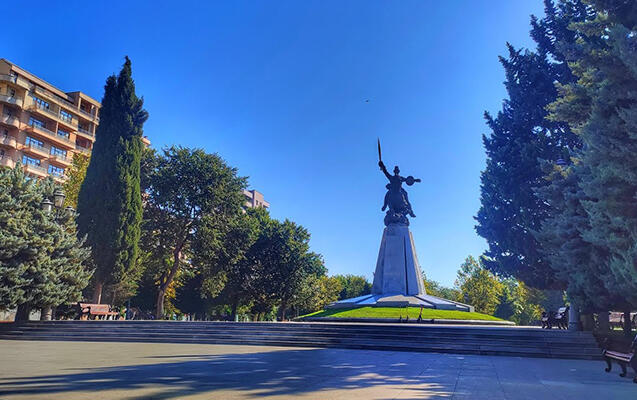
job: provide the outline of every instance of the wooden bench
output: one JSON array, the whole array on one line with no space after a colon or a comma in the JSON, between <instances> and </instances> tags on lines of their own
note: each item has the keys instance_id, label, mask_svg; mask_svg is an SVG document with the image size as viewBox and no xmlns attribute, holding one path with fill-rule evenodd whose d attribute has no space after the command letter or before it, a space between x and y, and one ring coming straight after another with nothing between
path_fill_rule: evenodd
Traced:
<instances>
[{"instance_id":1,"label":"wooden bench","mask_svg":"<svg viewBox=\"0 0 637 400\"><path fill-rule=\"evenodd\" d=\"M111 306L107 304L78 303L79 312L80 320L97 319L116 319L114 318L120 314L117 312L112 310Z\"/></svg>"},{"instance_id":2,"label":"wooden bench","mask_svg":"<svg viewBox=\"0 0 637 400\"><path fill-rule=\"evenodd\" d=\"M636 373L635 377L632 382L637 383L637 334L627 352L623 352L612 350L608 348L608 340L606 343L606 348L604 349L602 354L607 364L606 372L610 372L612 368L612 360L616 361L620 366L622 370L621 377L625 377L627 373L627 366L630 365Z\"/></svg>"}]
</instances>

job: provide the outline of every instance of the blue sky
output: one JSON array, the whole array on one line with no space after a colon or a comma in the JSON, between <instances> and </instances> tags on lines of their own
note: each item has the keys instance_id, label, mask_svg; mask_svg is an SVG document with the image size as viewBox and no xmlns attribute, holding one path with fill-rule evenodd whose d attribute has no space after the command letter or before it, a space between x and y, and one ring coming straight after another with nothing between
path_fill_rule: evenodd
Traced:
<instances>
[{"instance_id":1,"label":"blue sky","mask_svg":"<svg viewBox=\"0 0 637 400\"><path fill-rule=\"evenodd\" d=\"M377 165L376 138L381 137L384 160L390 169L398 163L403 174L420 178L424 181L407 189L417 217L410 222L421 265L428 277L452 286L458 266L467 255L480 255L487 244L475 233L473 217L479 206L479 175L485 164L481 136L487 130L482 117L484 111L497 112L505 95L503 71L498 61L507 41L519 47L533 45L529 37L529 15L543 15L541 0L439 1L315 1L139 2L13 2L11 16L4 17L4 32L15 32L0 42L0 55L66 91L82 90L100 101L106 76L119 71L125 54L131 58L138 94L143 95L150 117L144 129L156 149L174 143L218 153L250 180L250 186L264 193L276 218L293 220L310 229L312 249L323 254L331 274L353 273L372 277L383 227L382 201L386 182Z\"/></svg>"}]
</instances>

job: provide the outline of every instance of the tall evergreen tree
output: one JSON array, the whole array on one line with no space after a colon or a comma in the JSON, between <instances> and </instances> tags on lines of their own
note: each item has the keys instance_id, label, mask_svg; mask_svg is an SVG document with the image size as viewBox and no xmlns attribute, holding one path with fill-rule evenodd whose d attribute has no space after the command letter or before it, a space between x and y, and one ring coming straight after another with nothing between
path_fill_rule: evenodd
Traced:
<instances>
[{"instance_id":1,"label":"tall evergreen tree","mask_svg":"<svg viewBox=\"0 0 637 400\"><path fill-rule=\"evenodd\" d=\"M550 184L537 190L537 195L550 206L550 216L542 222L541 228L535 235L546 257L558 278L565 283L568 296L583 311L589 312L609 310L618 302L617 296L607 290L604 283L609 277L607 258L609 253L604 249L585 241L581 233L590 229L590 218L583 204L591 199L584 194L579 185L580 178L585 169L578 160L573 158L579 164L568 166L559 166L546 164L546 168L553 170L546 173Z\"/></svg>"},{"instance_id":2,"label":"tall evergreen tree","mask_svg":"<svg viewBox=\"0 0 637 400\"><path fill-rule=\"evenodd\" d=\"M47 308L64 303L78 300L91 275L91 271L86 267L85 262L90 252L76 236L74 215L66 210L54 210L50 215L41 209L41 202L46 198L51 198L56 187L52 180L37 181L27 178L20 165L12 169L0 169L0 308L9 308L19 306L21 318L28 317L28 311L33 308Z\"/></svg>"},{"instance_id":3,"label":"tall evergreen tree","mask_svg":"<svg viewBox=\"0 0 637 400\"><path fill-rule=\"evenodd\" d=\"M560 86L560 97L551 107L553 119L568 122L581 136L583 146L580 155L581 165L575 168L579 185L585 198L580 202L589 219L588 224L578 227L582 239L593 247L601 250L603 259L601 263L604 267L603 282L609 292L617 294L624 303L623 308L627 310L637 305L637 175L637 60L637 2L622 0L602 0L594 2L598 12L595 19L573 24L572 28L579 38L574 44L562 43L563 51L569 55L570 67L579 80ZM594 281L587 284L594 286Z\"/></svg>"},{"instance_id":4,"label":"tall evergreen tree","mask_svg":"<svg viewBox=\"0 0 637 400\"><path fill-rule=\"evenodd\" d=\"M99 303L105 283L115 285L140 278L137 260L142 208L140 188L140 161L143 145L141 140L143 123L148 119L148 114L143 108L143 100L136 96L130 61L127 57L119 76L111 76L107 78L93 152L78 198L78 228L80 235L88 235L87 243L92 247L92 261L95 267L93 286L93 301Z\"/></svg>"},{"instance_id":5,"label":"tall evergreen tree","mask_svg":"<svg viewBox=\"0 0 637 400\"><path fill-rule=\"evenodd\" d=\"M559 280L543 255L534 234L549 214L548 205L534 194L534 189L547 185L541 165L541 160L556 160L567 155L569 150L577 146L579 140L570 130L566 123L547 119L546 106L557 98L556 82L570 83L573 79L564 62L564 56L555 45L557 41L574 41L574 36L566 29L573 20L586 18L585 7L578 1L562 2L556 7L548 0L546 4L546 17L542 20L532 17L532 36L538 45L537 52L517 50L508 44L509 58L500 58L506 74L505 84L509 97L504 102L502 109L495 118L487 113L484 114L492 134L483 137L487 158L486 168L481 174L481 206L476 217L478 234L486 239L489 245L484 262L487 268L501 276L512 276L533 287L542 288L561 288L566 284Z\"/></svg>"}]
</instances>

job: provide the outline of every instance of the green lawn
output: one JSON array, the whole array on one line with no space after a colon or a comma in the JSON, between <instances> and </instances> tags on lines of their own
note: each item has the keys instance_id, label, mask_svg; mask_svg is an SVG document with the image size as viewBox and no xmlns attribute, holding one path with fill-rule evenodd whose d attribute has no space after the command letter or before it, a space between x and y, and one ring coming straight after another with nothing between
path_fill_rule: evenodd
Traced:
<instances>
[{"instance_id":1,"label":"green lawn","mask_svg":"<svg viewBox=\"0 0 637 400\"><path fill-rule=\"evenodd\" d=\"M379 318L398 319L402 314L403 320L406 316L407 309L410 319L417 319L420 312L420 308L414 307L403 308L385 307L363 307L359 308L328 309L305 315L299 318L310 317L350 318ZM467 312L452 310L444 310L430 309L424 308L422 314L422 319L451 319L474 320L502 321L502 319L492 316L475 312Z\"/></svg>"}]
</instances>

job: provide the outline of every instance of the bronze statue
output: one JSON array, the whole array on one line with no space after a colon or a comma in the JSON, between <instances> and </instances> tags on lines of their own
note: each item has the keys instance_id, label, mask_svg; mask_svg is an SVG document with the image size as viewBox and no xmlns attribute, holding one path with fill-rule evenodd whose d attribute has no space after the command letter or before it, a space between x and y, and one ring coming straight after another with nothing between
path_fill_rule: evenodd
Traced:
<instances>
[{"instance_id":1,"label":"bronze statue","mask_svg":"<svg viewBox=\"0 0 637 400\"><path fill-rule=\"evenodd\" d=\"M393 171L394 175L389 174L381 158L380 140L378 144L379 160L378 165L389 181L386 187L388 190L385 196L382 211L388 210L384 219L385 225L393 224L410 225L407 216L416 217L409 202L407 193L402 187L403 182L410 186L417 182L421 182L421 179L416 179L411 176L405 177L400 176L400 169L396 165Z\"/></svg>"}]
</instances>

